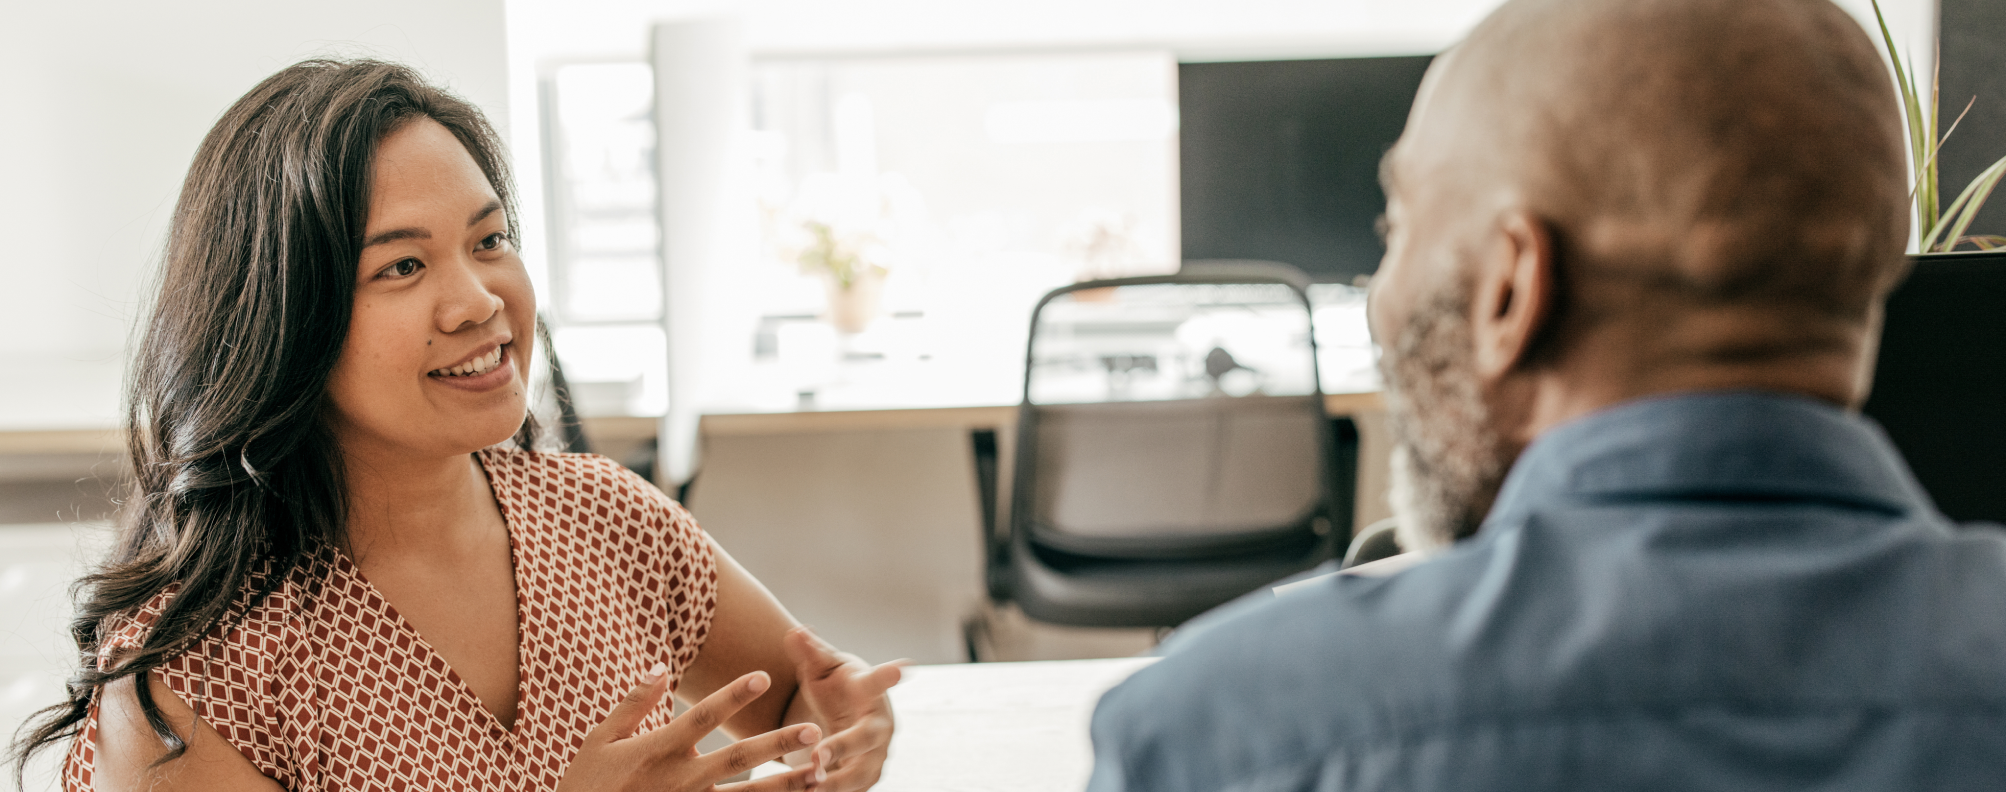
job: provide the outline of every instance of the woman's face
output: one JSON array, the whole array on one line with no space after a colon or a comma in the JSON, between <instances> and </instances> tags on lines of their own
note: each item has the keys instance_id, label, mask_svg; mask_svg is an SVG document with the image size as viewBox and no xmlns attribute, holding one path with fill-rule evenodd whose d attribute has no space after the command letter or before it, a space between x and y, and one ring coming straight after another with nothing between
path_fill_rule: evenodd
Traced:
<instances>
[{"instance_id":1,"label":"woman's face","mask_svg":"<svg viewBox=\"0 0 2006 792\"><path fill-rule=\"evenodd\" d=\"M533 348L535 305L529 278L513 244L500 201L473 158L449 131L430 118L419 118L385 137L377 151L364 247L357 268L352 321L330 385L334 432L348 455L454 456L469 453L509 438L523 422L527 405L527 366Z\"/></svg>"}]
</instances>

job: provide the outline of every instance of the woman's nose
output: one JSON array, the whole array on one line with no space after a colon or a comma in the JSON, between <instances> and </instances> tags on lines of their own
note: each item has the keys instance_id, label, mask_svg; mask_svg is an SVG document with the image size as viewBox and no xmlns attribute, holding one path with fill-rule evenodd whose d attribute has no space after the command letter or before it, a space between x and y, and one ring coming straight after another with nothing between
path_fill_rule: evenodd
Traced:
<instances>
[{"instance_id":1,"label":"woman's nose","mask_svg":"<svg viewBox=\"0 0 2006 792\"><path fill-rule=\"evenodd\" d=\"M503 309L505 301L485 282L480 264L470 260L462 260L444 269L449 270L446 287L438 308L440 331L450 333L469 326L477 326L486 322Z\"/></svg>"}]
</instances>

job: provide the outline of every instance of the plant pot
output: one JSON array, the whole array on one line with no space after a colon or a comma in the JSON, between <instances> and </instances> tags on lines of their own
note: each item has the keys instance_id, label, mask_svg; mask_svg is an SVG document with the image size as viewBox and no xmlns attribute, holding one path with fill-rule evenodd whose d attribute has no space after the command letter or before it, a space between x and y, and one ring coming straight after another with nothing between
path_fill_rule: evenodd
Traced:
<instances>
[{"instance_id":1,"label":"plant pot","mask_svg":"<svg viewBox=\"0 0 2006 792\"><path fill-rule=\"evenodd\" d=\"M832 277L824 276L827 298L826 320L842 334L855 334L861 332L879 315L884 276L872 267L854 279L848 287L843 287Z\"/></svg>"}]
</instances>

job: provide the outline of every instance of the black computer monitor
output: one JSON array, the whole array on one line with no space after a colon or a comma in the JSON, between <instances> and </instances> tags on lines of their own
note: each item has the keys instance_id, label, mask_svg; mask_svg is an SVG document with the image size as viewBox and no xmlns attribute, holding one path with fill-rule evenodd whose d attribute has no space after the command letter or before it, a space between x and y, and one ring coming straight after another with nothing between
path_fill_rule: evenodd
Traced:
<instances>
[{"instance_id":1,"label":"black computer monitor","mask_svg":"<svg viewBox=\"0 0 2006 792\"><path fill-rule=\"evenodd\" d=\"M2006 252L1917 256L1910 277L1889 297L1873 388L1864 412L1882 424L1940 510L1955 520L2006 522Z\"/></svg>"},{"instance_id":2,"label":"black computer monitor","mask_svg":"<svg viewBox=\"0 0 2006 792\"><path fill-rule=\"evenodd\" d=\"M1384 248L1374 226L1385 200L1378 181L1379 160L1400 134L1431 56L1180 64L1179 71L1182 258L1274 260L1296 266L1319 282L1347 282L1376 270Z\"/></svg>"}]
</instances>

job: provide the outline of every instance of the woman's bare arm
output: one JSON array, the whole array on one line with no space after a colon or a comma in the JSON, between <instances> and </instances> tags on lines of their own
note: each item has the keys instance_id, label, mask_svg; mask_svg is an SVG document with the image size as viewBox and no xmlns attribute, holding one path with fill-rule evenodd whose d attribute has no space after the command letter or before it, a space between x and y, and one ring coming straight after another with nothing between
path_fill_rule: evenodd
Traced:
<instances>
[{"instance_id":1,"label":"woman's bare arm","mask_svg":"<svg viewBox=\"0 0 2006 792\"><path fill-rule=\"evenodd\" d=\"M700 700L746 673L762 669L771 676L771 689L741 710L725 724L725 730L740 739L780 728L798 685L796 669L782 645L782 637L799 624L760 582L712 541L717 564L717 604L706 639L678 685L677 697L689 703Z\"/></svg>"},{"instance_id":2,"label":"woman's bare arm","mask_svg":"<svg viewBox=\"0 0 2006 792\"><path fill-rule=\"evenodd\" d=\"M873 667L853 655L841 652L798 625L769 591L719 548L715 550L718 560L718 604L704 644L686 672L679 695L691 701L744 674L765 670L772 678L772 688L726 723L726 730L740 739L795 723L815 723L822 737L812 753L804 751L790 755L791 764L817 767L817 788L833 792L860 792L874 785L882 772L895 726L887 690L898 682L904 660Z\"/></svg>"},{"instance_id":3,"label":"woman's bare arm","mask_svg":"<svg viewBox=\"0 0 2006 792\"><path fill-rule=\"evenodd\" d=\"M95 746L94 787L105 792L144 790L155 792L214 790L218 792L284 792L281 786L261 772L210 725L200 720L183 700L158 679L149 679L152 697L175 732L188 743L188 750L176 759L157 766L153 763L168 751L146 721L137 699L132 676L106 685L99 695L99 723Z\"/></svg>"}]
</instances>

